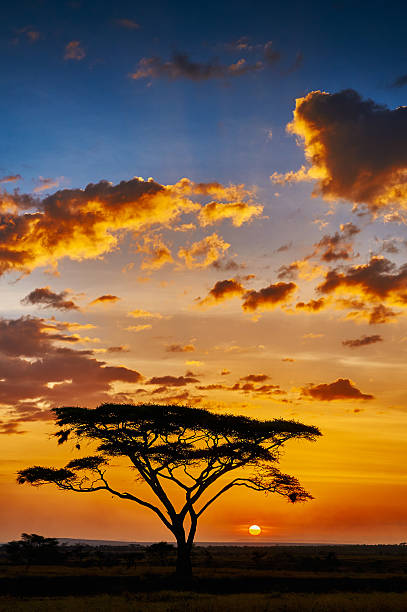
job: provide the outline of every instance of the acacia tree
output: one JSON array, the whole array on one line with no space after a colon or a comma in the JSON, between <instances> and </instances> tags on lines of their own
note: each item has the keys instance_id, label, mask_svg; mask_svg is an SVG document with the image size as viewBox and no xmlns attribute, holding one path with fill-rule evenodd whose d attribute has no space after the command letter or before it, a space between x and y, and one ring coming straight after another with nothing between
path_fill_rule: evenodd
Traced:
<instances>
[{"instance_id":1,"label":"acacia tree","mask_svg":"<svg viewBox=\"0 0 407 612\"><path fill-rule=\"evenodd\" d=\"M293 476L281 473L277 467L283 445L290 439L314 440L321 434L317 428L291 420L278 419L263 421L247 417L212 413L207 410L177 405L132 405L104 404L95 409L72 407L53 408L59 430L55 434L60 444L72 438L78 450L83 440L96 442L96 454L72 460L63 468L33 466L18 472L18 482L37 486L51 483L63 490L86 493L104 490L121 499L132 501L153 511L174 536L177 543L177 575L185 579L193 575L190 556L199 518L219 497L232 488L240 486L266 493L276 492L293 503L313 499ZM157 501L153 503L140 497L138 491L132 492L120 490L113 486L108 471L110 461L116 457L124 457L135 470L137 480L144 481L155 495ZM182 492L182 502L177 504L171 500L167 486L170 482ZM248 475L243 468L252 468Z\"/></svg>"}]
</instances>

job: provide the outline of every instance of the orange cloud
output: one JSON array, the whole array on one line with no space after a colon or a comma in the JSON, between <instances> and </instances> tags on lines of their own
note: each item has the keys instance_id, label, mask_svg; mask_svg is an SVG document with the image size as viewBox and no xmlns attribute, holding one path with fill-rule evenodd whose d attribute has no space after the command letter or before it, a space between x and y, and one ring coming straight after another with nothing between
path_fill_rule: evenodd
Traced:
<instances>
[{"instance_id":1,"label":"orange cloud","mask_svg":"<svg viewBox=\"0 0 407 612\"><path fill-rule=\"evenodd\" d=\"M184 260L187 267L192 269L195 268L203 268L207 267L219 259L219 257L231 246L215 233L211 235L207 236L200 241L193 243L190 247L180 248L178 252L178 257Z\"/></svg>"},{"instance_id":2,"label":"orange cloud","mask_svg":"<svg viewBox=\"0 0 407 612\"><path fill-rule=\"evenodd\" d=\"M22 179L22 176L19 174L15 174L17 175L8 175L1 178L0 179L0 184L5 183L14 182L18 181Z\"/></svg>"},{"instance_id":3,"label":"orange cloud","mask_svg":"<svg viewBox=\"0 0 407 612\"><path fill-rule=\"evenodd\" d=\"M111 304L116 302L120 300L121 298L117 296L109 294L105 294L105 295L100 296L92 301L89 305L106 304Z\"/></svg>"},{"instance_id":4,"label":"orange cloud","mask_svg":"<svg viewBox=\"0 0 407 612\"><path fill-rule=\"evenodd\" d=\"M200 223L204 227L225 219L231 219L234 226L238 227L256 217L261 215L263 210L263 206L250 204L243 202L236 202L228 203L210 202L202 208L198 216Z\"/></svg>"},{"instance_id":5,"label":"orange cloud","mask_svg":"<svg viewBox=\"0 0 407 612\"><path fill-rule=\"evenodd\" d=\"M278 305L285 302L290 298L297 288L296 284L292 282L289 283L279 282L257 291L253 290L247 292L244 296L244 300L242 306L243 310L250 311L272 309Z\"/></svg>"},{"instance_id":6,"label":"orange cloud","mask_svg":"<svg viewBox=\"0 0 407 612\"><path fill-rule=\"evenodd\" d=\"M235 279L229 279L225 280L216 282L213 288L209 292L208 296L198 302L198 306L209 306L216 303L220 302L233 297L240 296L245 293L245 288Z\"/></svg>"},{"instance_id":7,"label":"orange cloud","mask_svg":"<svg viewBox=\"0 0 407 612\"><path fill-rule=\"evenodd\" d=\"M399 107L394 110L377 104L370 99L365 100L355 91L350 89L334 94L318 91L314 91L302 98L297 98L293 121L287 127L288 132L296 135L303 146L309 168L303 167L297 172L290 172L284 175L273 174L271 180L279 183L309 180L316 181L315 195L320 195L328 200L344 199L359 204L367 204L372 211L390 205L407 206L407 153L405 145L405 136L407 125L407 107Z\"/></svg>"},{"instance_id":8,"label":"orange cloud","mask_svg":"<svg viewBox=\"0 0 407 612\"><path fill-rule=\"evenodd\" d=\"M322 309L326 304L326 300L323 298L321 298L316 300L312 299L308 302L298 302L296 305L296 309L303 310L310 312L316 312Z\"/></svg>"},{"instance_id":9,"label":"orange cloud","mask_svg":"<svg viewBox=\"0 0 407 612\"><path fill-rule=\"evenodd\" d=\"M343 272L336 269L328 271L323 282L316 288L320 293L329 294L346 292L355 294L361 297L362 301L370 300L371 302L386 301L391 305L401 305L405 306L407 303L407 269L405 265L398 269L395 265L387 259L378 256L370 258L369 263L345 268Z\"/></svg>"},{"instance_id":10,"label":"orange cloud","mask_svg":"<svg viewBox=\"0 0 407 612\"><path fill-rule=\"evenodd\" d=\"M161 319L165 317L159 313L154 313L144 310L140 309L136 309L126 314L128 315L126 316L130 316L134 318L150 318Z\"/></svg>"},{"instance_id":11,"label":"orange cloud","mask_svg":"<svg viewBox=\"0 0 407 612\"><path fill-rule=\"evenodd\" d=\"M263 374L251 374L244 377L241 377L240 380L242 380L250 382L263 382L271 378L267 375Z\"/></svg>"},{"instance_id":12,"label":"orange cloud","mask_svg":"<svg viewBox=\"0 0 407 612\"><path fill-rule=\"evenodd\" d=\"M152 325L150 324L139 324L141 325L129 326L124 329L128 331L133 331L138 332L147 330L152 328Z\"/></svg>"},{"instance_id":13,"label":"orange cloud","mask_svg":"<svg viewBox=\"0 0 407 612\"><path fill-rule=\"evenodd\" d=\"M141 269L146 270L157 270L164 266L167 263L173 262L173 260L170 249L165 244L160 236L155 236L151 237L144 237L144 244L138 246L138 251L144 253L146 256L141 264Z\"/></svg>"},{"instance_id":14,"label":"orange cloud","mask_svg":"<svg viewBox=\"0 0 407 612\"><path fill-rule=\"evenodd\" d=\"M307 386L302 388L302 395L314 399L323 401L344 400L370 400L374 399L374 395L364 394L355 387L349 379L337 379L335 382L327 384L322 383L318 385L310 384Z\"/></svg>"},{"instance_id":15,"label":"orange cloud","mask_svg":"<svg viewBox=\"0 0 407 612\"><path fill-rule=\"evenodd\" d=\"M57 191L41 200L35 197L17 193L0 192L0 211L9 213L3 215L0 227L0 274L12 270L27 273L38 267L52 265L56 267L58 260L66 257L75 260L98 258L117 248L119 240L126 232L145 231L158 225L168 227L183 214L201 211L202 205L192 200L190 196L201 197L218 193L230 198L245 189L242 185L225 187L216 183L196 184L185 178L173 185L163 186L151 179L145 181L139 177L114 185L106 181L88 185L85 189L66 189ZM216 261L230 246L214 233L202 241L179 251L189 267L204 267ZM17 214L29 208L29 213Z\"/></svg>"},{"instance_id":16,"label":"orange cloud","mask_svg":"<svg viewBox=\"0 0 407 612\"><path fill-rule=\"evenodd\" d=\"M183 345L179 344L172 344L165 347L167 352L175 353L194 352L196 347L192 344Z\"/></svg>"}]
</instances>

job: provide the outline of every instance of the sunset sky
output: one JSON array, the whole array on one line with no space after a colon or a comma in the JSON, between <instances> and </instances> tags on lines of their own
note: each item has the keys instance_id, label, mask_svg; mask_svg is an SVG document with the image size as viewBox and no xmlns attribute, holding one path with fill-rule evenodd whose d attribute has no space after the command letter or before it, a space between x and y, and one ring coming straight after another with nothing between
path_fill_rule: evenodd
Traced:
<instances>
[{"instance_id":1,"label":"sunset sky","mask_svg":"<svg viewBox=\"0 0 407 612\"><path fill-rule=\"evenodd\" d=\"M261 526L263 541L397 543L407 540L406 414L407 300L407 49L405 39L406 3L337 1L315 2L162 2L18 0L3 7L0 34L2 88L0 154L0 500L0 542L29 531L46 536L140 541L169 539L167 531L150 511L102 494L75 495L47 487L31 488L16 485L16 471L30 465L64 465L74 450L68 445L58 449L49 408L67 405L94 407L103 402L179 403L265 419L280 417L319 426L324 436L315 443L288 443L281 468L296 477L316 498L306 504L290 505L282 498L239 489L228 493L201 518L198 541L251 541L246 529L254 523Z\"/></svg>"}]
</instances>

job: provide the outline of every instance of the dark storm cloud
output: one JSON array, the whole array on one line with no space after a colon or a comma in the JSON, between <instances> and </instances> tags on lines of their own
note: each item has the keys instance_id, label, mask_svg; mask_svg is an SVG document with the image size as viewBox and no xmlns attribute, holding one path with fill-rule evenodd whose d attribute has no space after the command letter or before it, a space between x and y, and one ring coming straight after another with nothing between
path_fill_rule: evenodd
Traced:
<instances>
[{"instance_id":1,"label":"dark storm cloud","mask_svg":"<svg viewBox=\"0 0 407 612\"><path fill-rule=\"evenodd\" d=\"M41 288L36 288L20 301L25 305L35 305L39 304L45 308L52 308L62 310L78 310L78 306L71 300L66 299L69 293L65 290L60 293L55 293L48 287Z\"/></svg>"}]
</instances>

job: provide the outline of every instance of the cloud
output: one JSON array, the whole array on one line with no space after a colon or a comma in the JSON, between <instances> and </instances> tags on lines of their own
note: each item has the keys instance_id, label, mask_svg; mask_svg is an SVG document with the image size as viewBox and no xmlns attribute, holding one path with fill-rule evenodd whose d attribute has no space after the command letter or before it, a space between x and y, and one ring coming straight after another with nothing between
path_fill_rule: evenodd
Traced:
<instances>
[{"instance_id":1,"label":"cloud","mask_svg":"<svg viewBox=\"0 0 407 612\"><path fill-rule=\"evenodd\" d=\"M130 350L128 346L126 345L121 345L117 346L111 346L106 349L107 352L112 353L117 353L130 352Z\"/></svg>"},{"instance_id":2,"label":"cloud","mask_svg":"<svg viewBox=\"0 0 407 612\"><path fill-rule=\"evenodd\" d=\"M79 40L71 40L65 47L64 60L72 60L81 61L87 56Z\"/></svg>"},{"instance_id":3,"label":"cloud","mask_svg":"<svg viewBox=\"0 0 407 612\"><path fill-rule=\"evenodd\" d=\"M243 296L244 300L242 306L243 310L248 311L271 309L282 303L286 302L290 298L297 288L296 284L292 282L288 283L282 282L276 283L257 291L253 290L249 291Z\"/></svg>"},{"instance_id":4,"label":"cloud","mask_svg":"<svg viewBox=\"0 0 407 612\"><path fill-rule=\"evenodd\" d=\"M263 374L250 374L248 375L239 379L242 380L250 382L254 382L258 383L259 382L263 382L271 378L267 375Z\"/></svg>"},{"instance_id":5,"label":"cloud","mask_svg":"<svg viewBox=\"0 0 407 612\"><path fill-rule=\"evenodd\" d=\"M154 313L144 310L140 309L136 309L126 314L128 315L126 316L130 316L134 318L149 318L162 319L164 318L162 314L158 313Z\"/></svg>"},{"instance_id":6,"label":"cloud","mask_svg":"<svg viewBox=\"0 0 407 612\"><path fill-rule=\"evenodd\" d=\"M326 301L324 298L320 298L316 300L312 299L308 302L298 302L296 305L296 309L300 310L304 310L310 312L316 312L322 309L326 305Z\"/></svg>"},{"instance_id":7,"label":"cloud","mask_svg":"<svg viewBox=\"0 0 407 612\"><path fill-rule=\"evenodd\" d=\"M71 300L66 299L69 294L69 292L65 290L60 293L55 293L48 287L37 288L30 292L26 297L21 300L21 303L25 305L34 305L39 304L46 308L52 308L60 310L78 310L79 307Z\"/></svg>"},{"instance_id":8,"label":"cloud","mask_svg":"<svg viewBox=\"0 0 407 612\"><path fill-rule=\"evenodd\" d=\"M191 352L195 351L195 346L192 344L180 345L182 344L171 344L167 346L166 347L166 352L175 353L180 353Z\"/></svg>"},{"instance_id":9,"label":"cloud","mask_svg":"<svg viewBox=\"0 0 407 612\"><path fill-rule=\"evenodd\" d=\"M215 233L211 235L207 236L200 241L193 243L190 247L180 248L178 252L178 257L184 260L187 267L191 269L196 268L205 268L212 264L231 246Z\"/></svg>"},{"instance_id":10,"label":"cloud","mask_svg":"<svg viewBox=\"0 0 407 612\"><path fill-rule=\"evenodd\" d=\"M375 335L367 336L365 335L360 338L355 339L351 339L342 341L342 344L350 348L356 348L373 344L379 342L383 341L383 338L379 335Z\"/></svg>"},{"instance_id":11,"label":"cloud","mask_svg":"<svg viewBox=\"0 0 407 612\"><path fill-rule=\"evenodd\" d=\"M246 264L240 264L235 261L231 259L218 259L211 264L211 267L219 271L233 271L242 270L246 268Z\"/></svg>"},{"instance_id":12,"label":"cloud","mask_svg":"<svg viewBox=\"0 0 407 612\"><path fill-rule=\"evenodd\" d=\"M139 324L141 325L130 326L126 327L125 330L139 332L148 330L152 328L152 325L150 324Z\"/></svg>"},{"instance_id":13,"label":"cloud","mask_svg":"<svg viewBox=\"0 0 407 612\"><path fill-rule=\"evenodd\" d=\"M302 388L302 395L317 400L325 401L342 400L370 400L374 399L374 395L364 394L355 387L349 379L341 379L341 378L332 383L326 384L323 383L318 385L310 384L307 386Z\"/></svg>"},{"instance_id":14,"label":"cloud","mask_svg":"<svg viewBox=\"0 0 407 612\"><path fill-rule=\"evenodd\" d=\"M357 265L346 268L342 271L336 268L328 271L323 282L316 289L321 293L328 294L345 292L347 291L360 296L363 301L387 301L391 305L407 305L407 265L404 265L397 269L396 265L387 259L382 257L372 257L368 264Z\"/></svg>"},{"instance_id":15,"label":"cloud","mask_svg":"<svg viewBox=\"0 0 407 612\"><path fill-rule=\"evenodd\" d=\"M318 255L322 261L327 262L350 259L354 257L352 240L355 235L361 231L352 223L347 223L342 225L341 226L341 233L337 232L333 235L324 235L320 241L314 245L315 249L313 256Z\"/></svg>"},{"instance_id":16,"label":"cloud","mask_svg":"<svg viewBox=\"0 0 407 612\"><path fill-rule=\"evenodd\" d=\"M10 270L27 273L38 267L51 265L56 266L59 260L66 257L76 261L99 258L117 248L119 240L128 232L144 232L159 225L167 228L183 214L199 212L202 206L190 197L235 197L237 192L241 192L242 186L224 187L217 183L197 183L184 179L173 185L162 186L150 178L147 182L137 177L114 185L106 181L88 185L85 189L68 189L60 190L42 199L25 194L0 192L0 211L9 213L3 215L0 227L0 275ZM181 255L191 267L205 267L218 259L230 246L214 233L188 249L181 249ZM205 256L202 262L195 261L194 256ZM17 214L28 209L29 213Z\"/></svg>"},{"instance_id":17,"label":"cloud","mask_svg":"<svg viewBox=\"0 0 407 612\"><path fill-rule=\"evenodd\" d=\"M217 281L206 297L198 302L198 306L209 306L233 297L240 296L246 292L245 288L235 279L225 279L227 280Z\"/></svg>"},{"instance_id":18,"label":"cloud","mask_svg":"<svg viewBox=\"0 0 407 612\"><path fill-rule=\"evenodd\" d=\"M367 321L370 325L392 323L395 322L396 318L402 314L401 312L397 312L388 307L383 304L379 304L372 306L363 301L356 299L339 299L336 303L341 309L350 309L350 311L344 318L363 322Z\"/></svg>"},{"instance_id":19,"label":"cloud","mask_svg":"<svg viewBox=\"0 0 407 612\"><path fill-rule=\"evenodd\" d=\"M141 264L141 269L146 270L157 270L164 266L167 263L173 262L173 260L170 249L165 244L160 236L156 235L152 237L143 237L144 242L142 245L138 245L137 250L146 255Z\"/></svg>"},{"instance_id":20,"label":"cloud","mask_svg":"<svg viewBox=\"0 0 407 612\"><path fill-rule=\"evenodd\" d=\"M284 252L288 250L292 247L293 243L291 240L290 242L282 245L274 251L277 253L282 252Z\"/></svg>"},{"instance_id":21,"label":"cloud","mask_svg":"<svg viewBox=\"0 0 407 612\"><path fill-rule=\"evenodd\" d=\"M135 80L147 78L151 79L162 78L166 78L170 80L185 79L196 81L203 81L211 79L223 79L240 76L250 73L255 73L263 69L263 62L249 63L243 58L232 64L228 65L221 63L216 59L205 62L193 62L187 53L174 53L170 61L165 61L159 57L142 58L138 63L136 71L130 74L129 77Z\"/></svg>"},{"instance_id":22,"label":"cloud","mask_svg":"<svg viewBox=\"0 0 407 612\"><path fill-rule=\"evenodd\" d=\"M17 175L8 175L1 178L0 179L0 184L5 183L14 182L18 181L22 179L22 176L19 174L15 174Z\"/></svg>"},{"instance_id":23,"label":"cloud","mask_svg":"<svg viewBox=\"0 0 407 612\"><path fill-rule=\"evenodd\" d=\"M279 396L287 394L284 390L280 389L279 385L264 384L256 386L255 382L263 382L269 378L267 375L252 375L241 378L240 381L247 381L243 383L237 382L232 385L226 385L222 383L213 383L206 385L198 385L197 390L216 391L222 390L241 393L243 394L247 394L251 393L258 397L263 396L267 397L272 396Z\"/></svg>"},{"instance_id":24,"label":"cloud","mask_svg":"<svg viewBox=\"0 0 407 612\"><path fill-rule=\"evenodd\" d=\"M262 214L263 210L263 206L259 205L251 205L245 202L234 202L225 204L217 202L210 202L202 208L198 216L200 223L204 227L229 218L234 226L239 227L243 224Z\"/></svg>"},{"instance_id":25,"label":"cloud","mask_svg":"<svg viewBox=\"0 0 407 612\"><path fill-rule=\"evenodd\" d=\"M194 376L179 376L177 377L173 376L168 375L164 376L158 377L153 377L148 380L145 384L158 385L168 387L178 387L185 386L191 383L197 383L200 381Z\"/></svg>"},{"instance_id":26,"label":"cloud","mask_svg":"<svg viewBox=\"0 0 407 612\"><path fill-rule=\"evenodd\" d=\"M58 187L60 183L60 179L45 178L41 176L39 176L38 181L38 185L32 190L36 193L54 188L54 187Z\"/></svg>"},{"instance_id":27,"label":"cloud","mask_svg":"<svg viewBox=\"0 0 407 612\"><path fill-rule=\"evenodd\" d=\"M114 400L113 382L138 383L144 378L138 371L121 366L109 366L106 362L95 359L92 352L88 350L75 350L61 345L68 343L72 345L80 341L79 337L66 334L61 331L67 326L63 323L52 322L36 317L21 317L17 319L0 319L0 368L2 380L0 386L0 405L3 412L2 427L4 433L18 432L18 423L50 419L49 407L67 402L67 396L73 405L88 405L92 407L100 403Z\"/></svg>"},{"instance_id":28,"label":"cloud","mask_svg":"<svg viewBox=\"0 0 407 612\"><path fill-rule=\"evenodd\" d=\"M117 19L115 20L116 24L123 28L131 30L139 29L140 25L135 21L131 19L125 18L120 18L122 19Z\"/></svg>"},{"instance_id":29,"label":"cloud","mask_svg":"<svg viewBox=\"0 0 407 612\"><path fill-rule=\"evenodd\" d=\"M305 339L316 339L321 338L325 336L325 334L321 333L315 333L311 332L309 333L303 334L302 338L303 337Z\"/></svg>"},{"instance_id":30,"label":"cloud","mask_svg":"<svg viewBox=\"0 0 407 612\"><path fill-rule=\"evenodd\" d=\"M288 131L297 136L304 149L308 165L296 173L291 171L285 175L274 174L271 178L274 182L283 182L310 180L317 182L314 193L328 200L347 200L357 205L365 204L374 212L389 205L407 206L407 151L405 144L407 133L407 107L399 107L393 110L377 104L370 99L364 100L356 91L350 89L334 94L318 91L314 91L302 98L297 99L293 120L287 127Z\"/></svg>"},{"instance_id":31,"label":"cloud","mask_svg":"<svg viewBox=\"0 0 407 612\"><path fill-rule=\"evenodd\" d=\"M102 304L106 305L107 304L111 304L116 302L120 300L121 298L117 296L109 294L105 294L105 295L100 296L92 301L91 301L89 305L93 305Z\"/></svg>"},{"instance_id":32,"label":"cloud","mask_svg":"<svg viewBox=\"0 0 407 612\"><path fill-rule=\"evenodd\" d=\"M297 278L300 267L301 261L294 261L292 263L280 266L277 272L278 279L284 279L293 280Z\"/></svg>"},{"instance_id":33,"label":"cloud","mask_svg":"<svg viewBox=\"0 0 407 612\"><path fill-rule=\"evenodd\" d=\"M407 85L407 74L403 74L395 79L392 84L392 87L396 88L405 87L403 86Z\"/></svg>"},{"instance_id":34,"label":"cloud","mask_svg":"<svg viewBox=\"0 0 407 612\"><path fill-rule=\"evenodd\" d=\"M31 26L26 26L17 30L16 31L17 35L21 35L24 36L29 43L33 43L37 42L40 38L41 37L41 33L37 30L35 29ZM16 45L17 44L21 41L20 40L19 36L17 36L13 41Z\"/></svg>"}]
</instances>

